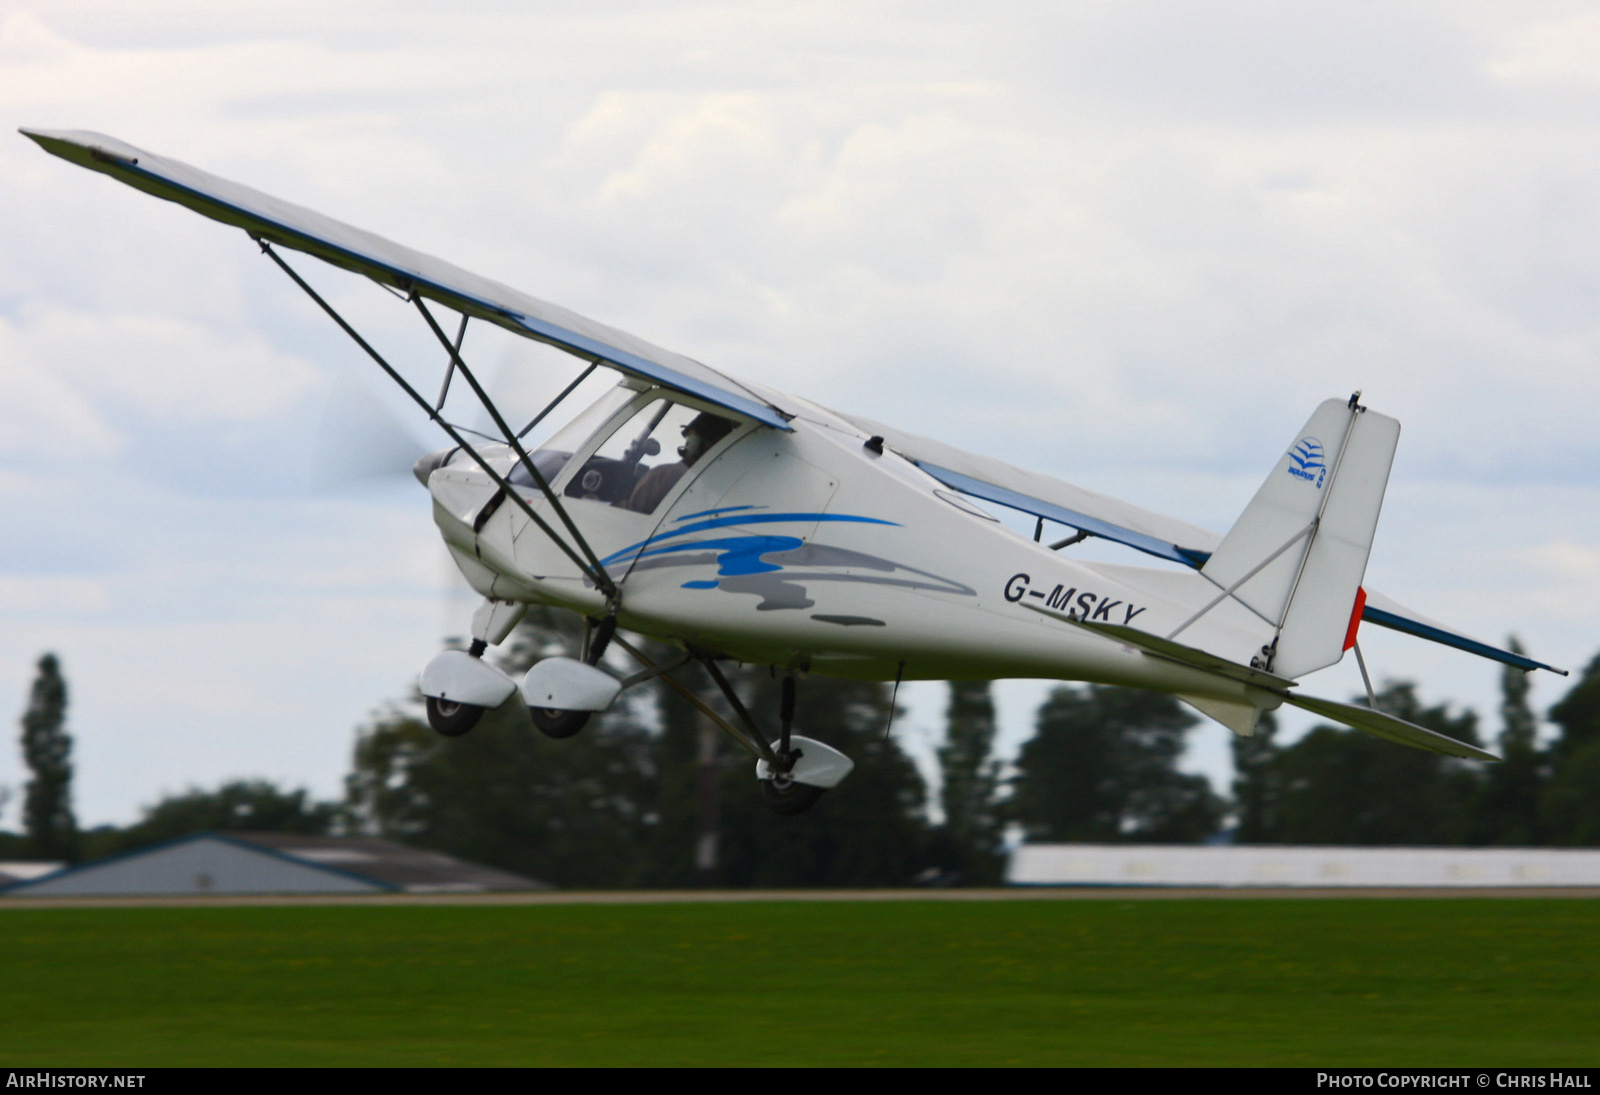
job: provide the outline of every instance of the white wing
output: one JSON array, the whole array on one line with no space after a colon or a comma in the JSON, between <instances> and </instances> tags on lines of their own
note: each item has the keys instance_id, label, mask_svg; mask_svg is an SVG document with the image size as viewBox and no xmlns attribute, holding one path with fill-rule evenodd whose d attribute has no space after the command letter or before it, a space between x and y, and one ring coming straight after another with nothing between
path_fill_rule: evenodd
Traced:
<instances>
[{"instance_id":1,"label":"white wing","mask_svg":"<svg viewBox=\"0 0 1600 1095\"><path fill-rule=\"evenodd\" d=\"M334 219L104 135L85 131L44 131L23 128L21 132L53 154L281 246L301 251L406 292L414 292L454 309L623 372L696 396L778 429L787 430L787 414L735 380L703 364L465 270Z\"/></svg>"}]
</instances>

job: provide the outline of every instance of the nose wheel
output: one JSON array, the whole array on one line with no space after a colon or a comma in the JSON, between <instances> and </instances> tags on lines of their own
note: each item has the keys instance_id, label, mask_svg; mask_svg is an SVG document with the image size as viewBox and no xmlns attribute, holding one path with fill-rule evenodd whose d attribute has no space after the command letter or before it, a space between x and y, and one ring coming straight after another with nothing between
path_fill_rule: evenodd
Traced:
<instances>
[{"instance_id":1,"label":"nose wheel","mask_svg":"<svg viewBox=\"0 0 1600 1095\"><path fill-rule=\"evenodd\" d=\"M780 736L775 749L778 763L772 766L771 777L759 781L763 800L769 808L781 816L796 816L809 810L820 798L825 788L800 783L794 777L794 767L804 752L792 745L792 727L796 696L795 675L791 672L783 676L780 695Z\"/></svg>"},{"instance_id":2,"label":"nose wheel","mask_svg":"<svg viewBox=\"0 0 1600 1095\"><path fill-rule=\"evenodd\" d=\"M792 728L795 705L795 679L792 670L783 677L780 698L780 736L769 745L737 694L718 668L713 658L705 657L702 663L744 725L743 732L724 720L709 708L689 697L709 719L718 724L758 758L755 772L762 798L768 807L781 816L795 816L806 812L818 802L825 791L838 785L854 767L854 762L842 753L821 741L793 734Z\"/></svg>"},{"instance_id":3,"label":"nose wheel","mask_svg":"<svg viewBox=\"0 0 1600 1095\"><path fill-rule=\"evenodd\" d=\"M763 802L776 814L787 817L800 815L811 809L820 799L825 792L825 788L799 783L786 773L759 781L760 790Z\"/></svg>"},{"instance_id":4,"label":"nose wheel","mask_svg":"<svg viewBox=\"0 0 1600 1095\"><path fill-rule=\"evenodd\" d=\"M850 759L823 742L792 734L795 699L795 681L792 672L783 678L780 702L780 737L770 748L771 761L764 759L757 763L757 776L763 802L778 815L788 817L804 813L816 805L825 791L837 785L854 766Z\"/></svg>"}]
</instances>

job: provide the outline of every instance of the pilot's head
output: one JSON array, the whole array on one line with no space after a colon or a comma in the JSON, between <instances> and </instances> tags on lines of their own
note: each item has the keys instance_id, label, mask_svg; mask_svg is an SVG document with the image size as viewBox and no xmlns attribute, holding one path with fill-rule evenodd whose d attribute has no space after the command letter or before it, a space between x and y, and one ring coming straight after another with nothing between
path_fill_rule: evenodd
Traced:
<instances>
[{"instance_id":1,"label":"pilot's head","mask_svg":"<svg viewBox=\"0 0 1600 1095\"><path fill-rule=\"evenodd\" d=\"M685 443L677 450L685 466L691 466L707 451L731 431L735 422L702 411L683 428Z\"/></svg>"}]
</instances>

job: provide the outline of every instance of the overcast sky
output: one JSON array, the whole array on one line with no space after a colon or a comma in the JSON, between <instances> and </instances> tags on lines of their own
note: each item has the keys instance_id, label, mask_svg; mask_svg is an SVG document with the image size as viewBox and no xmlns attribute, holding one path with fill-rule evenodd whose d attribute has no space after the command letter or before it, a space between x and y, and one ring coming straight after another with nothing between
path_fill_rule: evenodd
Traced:
<instances>
[{"instance_id":1,"label":"overcast sky","mask_svg":"<svg viewBox=\"0 0 1600 1095\"><path fill-rule=\"evenodd\" d=\"M1515 630L1536 655L1579 670L1600 648L1600 322L1600 13L1580 3L729 3L29 2L0 6L0 712L21 713L38 654L57 651L70 681L80 821L128 821L163 792L255 774L338 795L356 725L395 696L467 615L415 481L351 478L437 446L337 332L239 233L43 154L16 126L94 129L344 219L746 377L1225 530L1318 401L1354 390L1405 426L1366 585L1491 640ZM1495 715L1497 666L1368 627L1363 642L1376 671ZM301 267L419 378L437 376L437 353L406 307L359 279L304 260ZM476 329L466 347L513 406L532 405L575 372L561 355ZM940 687L907 688L906 743L925 752L940 723ZM1001 687L1007 747L1025 738L1042 684ZM1225 780L1227 731L1207 723L1188 763ZM1341 698L1361 687L1352 665L1308 677L1306 691ZM0 740L0 785L21 788L18 751ZM410 423L415 441L374 425L378 403ZM1547 707L1567 684L1540 674L1533 697Z\"/></svg>"}]
</instances>

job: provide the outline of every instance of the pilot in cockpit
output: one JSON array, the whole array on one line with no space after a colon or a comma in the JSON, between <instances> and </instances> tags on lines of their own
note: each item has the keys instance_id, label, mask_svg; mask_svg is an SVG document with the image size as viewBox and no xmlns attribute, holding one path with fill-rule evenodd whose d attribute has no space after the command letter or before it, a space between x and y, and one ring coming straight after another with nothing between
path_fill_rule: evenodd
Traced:
<instances>
[{"instance_id":1,"label":"pilot in cockpit","mask_svg":"<svg viewBox=\"0 0 1600 1095\"><path fill-rule=\"evenodd\" d=\"M728 419L702 412L683 427L684 444L678 448L679 462L659 465L649 469L638 481L629 497L622 507L640 513L652 513L687 471L703 455L732 430L735 423Z\"/></svg>"}]
</instances>

